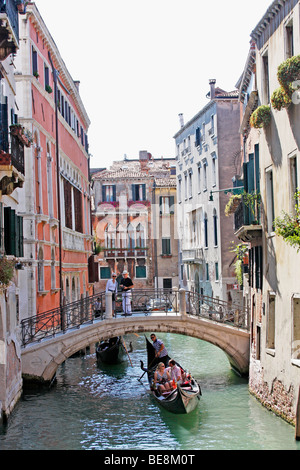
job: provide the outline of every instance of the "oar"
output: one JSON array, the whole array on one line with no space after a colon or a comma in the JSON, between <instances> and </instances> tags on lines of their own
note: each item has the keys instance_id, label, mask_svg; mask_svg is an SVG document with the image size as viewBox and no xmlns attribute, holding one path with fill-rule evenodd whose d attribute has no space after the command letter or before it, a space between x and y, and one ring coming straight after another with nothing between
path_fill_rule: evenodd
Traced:
<instances>
[{"instance_id":1,"label":"oar","mask_svg":"<svg viewBox=\"0 0 300 470\"><path fill-rule=\"evenodd\" d=\"M146 370L138 380L139 381L141 381L142 378L148 370ZM156 357L154 357L154 359L150 362L149 367L150 368L154 361L155 361Z\"/></svg>"},{"instance_id":2,"label":"oar","mask_svg":"<svg viewBox=\"0 0 300 470\"><path fill-rule=\"evenodd\" d=\"M123 345L130 361L132 367L133 367L131 359L126 347L125 341L122 339Z\"/></svg>"}]
</instances>

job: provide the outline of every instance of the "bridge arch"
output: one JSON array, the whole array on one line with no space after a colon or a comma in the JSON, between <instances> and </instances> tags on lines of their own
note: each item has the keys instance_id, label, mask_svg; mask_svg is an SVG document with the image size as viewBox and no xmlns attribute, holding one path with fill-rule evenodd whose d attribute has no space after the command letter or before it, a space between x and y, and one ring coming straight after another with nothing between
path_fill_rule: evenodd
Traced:
<instances>
[{"instance_id":1,"label":"bridge arch","mask_svg":"<svg viewBox=\"0 0 300 470\"><path fill-rule=\"evenodd\" d=\"M65 334L61 333L54 337L45 339L39 343L26 346L22 351L22 372L25 380L44 382L52 382L58 367L68 358L80 350L101 340L116 336L123 336L134 333L141 334L141 333L158 332L180 334L197 338L210 343L222 349L226 354L233 369L241 375L247 375L249 367L249 331L239 330L231 326L188 316L171 316L137 317L114 319L109 319L102 321L96 321L92 324L84 325L77 329L69 331Z\"/></svg>"}]
</instances>

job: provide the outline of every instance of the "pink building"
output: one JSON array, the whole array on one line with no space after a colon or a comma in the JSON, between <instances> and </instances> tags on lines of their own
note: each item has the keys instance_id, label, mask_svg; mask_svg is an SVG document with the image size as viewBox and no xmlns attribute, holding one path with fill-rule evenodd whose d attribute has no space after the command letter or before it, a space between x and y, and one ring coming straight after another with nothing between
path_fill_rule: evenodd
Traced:
<instances>
[{"instance_id":1,"label":"pink building","mask_svg":"<svg viewBox=\"0 0 300 470\"><path fill-rule=\"evenodd\" d=\"M88 261L91 251L90 193L89 176L89 161L87 133L90 122L79 93L79 83L73 80L34 2L26 5L26 15L21 15L19 24L21 44L16 63L16 76L19 111L19 121L32 135L32 146L25 150L26 183L20 193L20 207L24 222L24 255L25 273L21 287L20 306L23 319L57 307L63 302L72 302L92 293L92 286L89 282L88 271Z\"/></svg>"}]
</instances>

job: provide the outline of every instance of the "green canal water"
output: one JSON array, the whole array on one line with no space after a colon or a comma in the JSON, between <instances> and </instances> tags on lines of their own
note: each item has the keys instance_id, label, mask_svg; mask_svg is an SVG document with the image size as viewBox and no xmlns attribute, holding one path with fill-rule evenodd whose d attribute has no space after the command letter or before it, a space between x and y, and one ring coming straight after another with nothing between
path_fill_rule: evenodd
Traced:
<instances>
[{"instance_id":1,"label":"green canal water","mask_svg":"<svg viewBox=\"0 0 300 470\"><path fill-rule=\"evenodd\" d=\"M124 338L127 345L132 341L133 351L130 355L132 366L128 360L117 366L105 366L97 364L95 354L70 358L58 369L56 384L47 390L26 391L12 414L7 425L0 427L0 450L115 450L177 451L192 450L300 450L300 443L294 440L294 428L261 406L259 402L249 394L246 380L237 376L230 368L227 357L220 349L205 342L184 336L171 334L157 334L165 343L169 353L191 372L201 384L202 396L197 409L189 415L172 415L155 404L148 392L146 374L141 383L137 380L141 376L140 359L146 361L144 336L129 335Z\"/></svg>"}]
</instances>

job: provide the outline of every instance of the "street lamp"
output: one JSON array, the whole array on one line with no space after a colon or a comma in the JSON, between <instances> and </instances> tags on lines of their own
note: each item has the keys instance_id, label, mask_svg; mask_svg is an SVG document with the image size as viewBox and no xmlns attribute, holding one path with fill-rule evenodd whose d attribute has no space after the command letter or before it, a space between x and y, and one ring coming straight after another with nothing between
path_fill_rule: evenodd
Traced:
<instances>
[{"instance_id":1,"label":"street lamp","mask_svg":"<svg viewBox=\"0 0 300 470\"><path fill-rule=\"evenodd\" d=\"M244 190L244 186L239 186L239 187L223 189L219 190L210 191L210 194L209 201L213 201L213 193L225 192L223 193L225 194L232 193L233 195L237 195L242 193Z\"/></svg>"}]
</instances>

